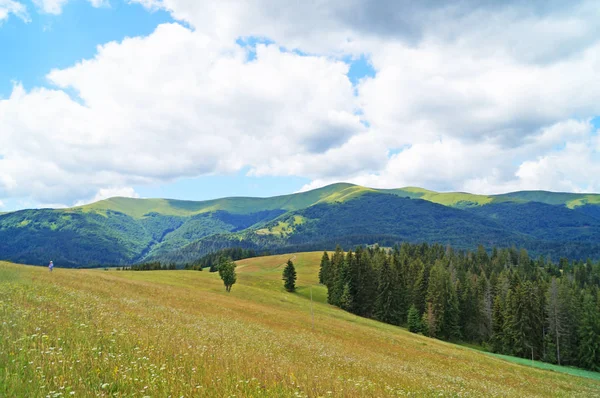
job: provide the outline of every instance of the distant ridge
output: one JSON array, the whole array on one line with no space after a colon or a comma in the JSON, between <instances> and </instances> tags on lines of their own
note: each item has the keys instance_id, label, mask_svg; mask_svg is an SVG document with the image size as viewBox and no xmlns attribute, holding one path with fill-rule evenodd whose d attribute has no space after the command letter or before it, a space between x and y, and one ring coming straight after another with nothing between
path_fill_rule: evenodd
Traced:
<instances>
[{"instance_id":1,"label":"distant ridge","mask_svg":"<svg viewBox=\"0 0 600 398\"><path fill-rule=\"evenodd\" d=\"M600 205L600 194L586 193L571 193L536 190L532 191L521 191L492 195L483 195L464 192L438 192L417 187L408 187L392 189L382 189L365 187L349 183L337 183L308 191L291 194L269 197L228 197L216 199L198 201L173 199L147 199L120 197L114 197L86 205L65 209L67 211L79 209L83 211L117 211L138 218L153 212L168 215L187 216L207 212L221 210L242 214L246 214L266 209L273 209L296 210L318 203L342 202L359 196L369 192L385 193L417 199L421 199L447 206L461 208L479 206L492 203L509 202L538 202L554 205L563 205L573 208L589 204Z\"/></svg>"},{"instance_id":2,"label":"distant ridge","mask_svg":"<svg viewBox=\"0 0 600 398\"><path fill-rule=\"evenodd\" d=\"M278 252L286 251L331 249L338 243L347 246L378 243L389 245L404 241L450 244L458 248L473 248L480 243L486 247L513 245L525 247L534 254L575 258L600 258L600 195L539 191L522 191L496 195L481 195L462 192L438 192L416 187L392 189L375 189L347 183L339 183L308 191L271 197L231 197L200 201L165 199L143 199L116 197L81 206L64 209L32 209L0 214L0 259L44 265L50 257L58 264L75 267L80 266L120 265L148 261L174 261L180 263L192 262L203 255L222 248L237 247Z\"/></svg>"}]
</instances>

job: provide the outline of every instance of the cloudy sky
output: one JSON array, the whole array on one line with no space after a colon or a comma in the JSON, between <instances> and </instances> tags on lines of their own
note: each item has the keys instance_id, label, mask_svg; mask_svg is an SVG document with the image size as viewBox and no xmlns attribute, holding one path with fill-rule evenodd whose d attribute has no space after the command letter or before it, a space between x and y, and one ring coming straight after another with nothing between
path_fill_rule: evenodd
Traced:
<instances>
[{"instance_id":1,"label":"cloudy sky","mask_svg":"<svg viewBox=\"0 0 600 398\"><path fill-rule=\"evenodd\" d=\"M497 1L312 0L303 2L222 0L0 0L0 212L27 207L74 205L113 196L163 197L201 199L235 195L266 196L287 193L344 181L375 187L420 186L435 190L495 193L527 189L600 192L600 8L597 2L529 1Z\"/></svg>"}]
</instances>

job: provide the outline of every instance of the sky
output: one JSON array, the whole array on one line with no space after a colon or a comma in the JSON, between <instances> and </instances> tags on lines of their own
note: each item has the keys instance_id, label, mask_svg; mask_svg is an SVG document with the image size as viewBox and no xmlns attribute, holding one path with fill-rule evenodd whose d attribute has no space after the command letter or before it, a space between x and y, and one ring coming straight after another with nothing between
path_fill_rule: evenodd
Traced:
<instances>
[{"instance_id":1,"label":"sky","mask_svg":"<svg viewBox=\"0 0 600 398\"><path fill-rule=\"evenodd\" d=\"M113 196L162 197L197 200L228 196L269 196L306 190L341 181L382 188L417 186L440 191L464 191L486 194L535 189L578 192L600 192L600 8L595 1L497 1L313 0L302 2L218 0L0 0L0 211L80 205Z\"/></svg>"}]
</instances>

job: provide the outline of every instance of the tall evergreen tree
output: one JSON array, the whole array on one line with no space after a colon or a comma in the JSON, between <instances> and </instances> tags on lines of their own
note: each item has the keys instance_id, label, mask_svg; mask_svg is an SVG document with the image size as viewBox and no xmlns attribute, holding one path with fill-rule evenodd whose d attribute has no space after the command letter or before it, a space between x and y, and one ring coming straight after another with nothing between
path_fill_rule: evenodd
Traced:
<instances>
[{"instance_id":1,"label":"tall evergreen tree","mask_svg":"<svg viewBox=\"0 0 600 398\"><path fill-rule=\"evenodd\" d=\"M410 332L417 333L421 332L422 327L421 326L421 317L417 309L414 305L414 304L409 308L407 317L408 319L408 328Z\"/></svg>"},{"instance_id":2,"label":"tall evergreen tree","mask_svg":"<svg viewBox=\"0 0 600 398\"><path fill-rule=\"evenodd\" d=\"M293 263L291 259L287 261L287 265L284 269L283 274L284 288L289 292L294 292L296 287L295 285L297 276Z\"/></svg>"},{"instance_id":3,"label":"tall evergreen tree","mask_svg":"<svg viewBox=\"0 0 600 398\"><path fill-rule=\"evenodd\" d=\"M505 345L506 337L504 333L505 324L504 313L505 315L504 301L501 296L497 295L494 299L492 321L492 325L491 346L493 351L498 353L502 353L506 352Z\"/></svg>"},{"instance_id":4,"label":"tall evergreen tree","mask_svg":"<svg viewBox=\"0 0 600 398\"><path fill-rule=\"evenodd\" d=\"M565 322L565 317L566 317L564 304L561 300L561 298L558 280L553 277L547 293L546 308L548 326L548 331L553 347L556 351L556 359L558 364L561 364L560 348L563 335L567 326Z\"/></svg>"},{"instance_id":5,"label":"tall evergreen tree","mask_svg":"<svg viewBox=\"0 0 600 398\"><path fill-rule=\"evenodd\" d=\"M340 308L350 312L354 307L353 298L350 291L350 287L348 283L345 283L341 291L341 295L339 301L340 305L339 303Z\"/></svg>"},{"instance_id":6,"label":"tall evergreen tree","mask_svg":"<svg viewBox=\"0 0 600 398\"><path fill-rule=\"evenodd\" d=\"M375 308L375 318L383 322L399 325L400 323L399 304L398 295L395 293L398 287L395 269L389 264L389 260L385 258L379 274L379 278Z\"/></svg>"},{"instance_id":7,"label":"tall evergreen tree","mask_svg":"<svg viewBox=\"0 0 600 398\"><path fill-rule=\"evenodd\" d=\"M579 338L579 352L578 359L582 367L596 371L600 371L600 306L597 300L589 292L585 292L582 301L582 316L578 330Z\"/></svg>"},{"instance_id":8,"label":"tall evergreen tree","mask_svg":"<svg viewBox=\"0 0 600 398\"><path fill-rule=\"evenodd\" d=\"M333 305L340 306L340 300L346 280L346 263L343 251L338 244L331 260L331 272L328 280L326 281L328 290L328 302Z\"/></svg>"},{"instance_id":9,"label":"tall evergreen tree","mask_svg":"<svg viewBox=\"0 0 600 398\"><path fill-rule=\"evenodd\" d=\"M325 251L322 256L320 265L319 274L319 283L323 284L327 286L329 281L331 277L331 263L327 252Z\"/></svg>"}]
</instances>

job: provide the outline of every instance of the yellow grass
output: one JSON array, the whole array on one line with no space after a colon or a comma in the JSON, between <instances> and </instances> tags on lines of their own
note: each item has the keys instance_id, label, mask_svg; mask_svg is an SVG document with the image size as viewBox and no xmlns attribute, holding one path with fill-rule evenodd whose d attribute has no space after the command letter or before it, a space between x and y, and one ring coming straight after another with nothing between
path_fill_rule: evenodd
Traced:
<instances>
[{"instance_id":1,"label":"yellow grass","mask_svg":"<svg viewBox=\"0 0 600 398\"><path fill-rule=\"evenodd\" d=\"M217 274L194 271L162 271L146 272L56 269L51 273L46 269L0 262L0 397L114 396L121 397L228 397L294 396L325 397L433 396L600 396L600 382L517 365L461 347L409 333L403 329L357 317L325 304L326 290L316 285L320 252L242 260L238 264L238 281L228 295ZM291 257L298 270L298 294L285 293L281 279L282 266ZM314 298L314 328L311 320L310 289Z\"/></svg>"}]
</instances>

